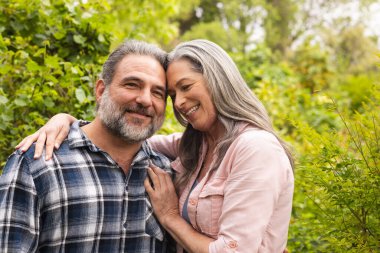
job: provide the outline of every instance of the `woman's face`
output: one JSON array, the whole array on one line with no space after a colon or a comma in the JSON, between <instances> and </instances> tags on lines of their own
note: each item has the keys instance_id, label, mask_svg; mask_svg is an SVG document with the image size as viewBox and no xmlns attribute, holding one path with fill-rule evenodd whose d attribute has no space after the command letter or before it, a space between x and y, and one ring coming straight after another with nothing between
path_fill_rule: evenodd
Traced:
<instances>
[{"instance_id":1,"label":"woman's face","mask_svg":"<svg viewBox=\"0 0 380 253\"><path fill-rule=\"evenodd\" d=\"M206 85L206 81L201 73L196 72L191 67L189 60L180 59L175 61L170 64L167 70L168 92L174 102L175 109L182 114L193 127L194 129L205 132L212 131L212 130L217 122L217 112L211 98L210 93Z\"/></svg>"}]
</instances>

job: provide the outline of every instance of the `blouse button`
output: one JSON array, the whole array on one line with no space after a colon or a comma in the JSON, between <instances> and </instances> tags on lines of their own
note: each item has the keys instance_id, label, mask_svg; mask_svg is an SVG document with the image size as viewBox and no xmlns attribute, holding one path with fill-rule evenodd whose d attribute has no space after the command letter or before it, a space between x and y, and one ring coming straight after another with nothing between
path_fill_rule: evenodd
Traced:
<instances>
[{"instance_id":1,"label":"blouse button","mask_svg":"<svg viewBox=\"0 0 380 253\"><path fill-rule=\"evenodd\" d=\"M228 247L231 248L236 248L237 246L237 242L235 241L231 241L228 243Z\"/></svg>"},{"instance_id":2,"label":"blouse button","mask_svg":"<svg viewBox=\"0 0 380 253\"><path fill-rule=\"evenodd\" d=\"M197 201L194 199L190 199L189 201L190 205L196 205Z\"/></svg>"}]
</instances>

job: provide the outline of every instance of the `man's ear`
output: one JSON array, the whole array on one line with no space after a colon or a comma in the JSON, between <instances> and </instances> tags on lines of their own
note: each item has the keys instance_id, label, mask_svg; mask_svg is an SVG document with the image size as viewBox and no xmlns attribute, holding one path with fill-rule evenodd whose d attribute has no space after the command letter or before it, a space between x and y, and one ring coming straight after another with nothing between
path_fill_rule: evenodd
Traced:
<instances>
[{"instance_id":1,"label":"man's ear","mask_svg":"<svg viewBox=\"0 0 380 253\"><path fill-rule=\"evenodd\" d=\"M99 102L106 88L104 81L105 80L100 79L98 81L97 79L95 90L96 101Z\"/></svg>"}]
</instances>

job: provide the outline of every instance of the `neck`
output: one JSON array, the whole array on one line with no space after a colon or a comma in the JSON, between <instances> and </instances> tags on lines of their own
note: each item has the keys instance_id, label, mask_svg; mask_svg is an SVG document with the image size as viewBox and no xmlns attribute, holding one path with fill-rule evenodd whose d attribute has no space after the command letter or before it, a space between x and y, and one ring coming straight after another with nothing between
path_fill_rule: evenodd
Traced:
<instances>
[{"instance_id":1,"label":"neck","mask_svg":"<svg viewBox=\"0 0 380 253\"><path fill-rule=\"evenodd\" d=\"M221 138L225 133L226 131L223 125L218 121L216 121L216 122L210 129L210 131L204 132L205 136L208 146L209 150L213 151L215 148L215 147Z\"/></svg>"},{"instance_id":2,"label":"neck","mask_svg":"<svg viewBox=\"0 0 380 253\"><path fill-rule=\"evenodd\" d=\"M141 148L142 142L130 143L124 140L120 137L111 132L102 122L97 116L92 122L82 127L82 129L90 140L94 144L101 149L106 152L111 156L113 160L117 162L124 172L128 172L131 163L134 157L140 148Z\"/></svg>"}]
</instances>

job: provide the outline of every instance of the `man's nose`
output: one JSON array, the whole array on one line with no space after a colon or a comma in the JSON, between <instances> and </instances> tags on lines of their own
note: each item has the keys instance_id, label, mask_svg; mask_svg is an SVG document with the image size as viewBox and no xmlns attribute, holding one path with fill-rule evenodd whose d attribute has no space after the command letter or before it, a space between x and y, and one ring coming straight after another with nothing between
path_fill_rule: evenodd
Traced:
<instances>
[{"instance_id":1,"label":"man's nose","mask_svg":"<svg viewBox=\"0 0 380 253\"><path fill-rule=\"evenodd\" d=\"M137 99L136 97L136 102L144 106L144 107L148 107L152 105L152 100L151 93L150 91L146 89L142 89L138 95Z\"/></svg>"}]
</instances>

